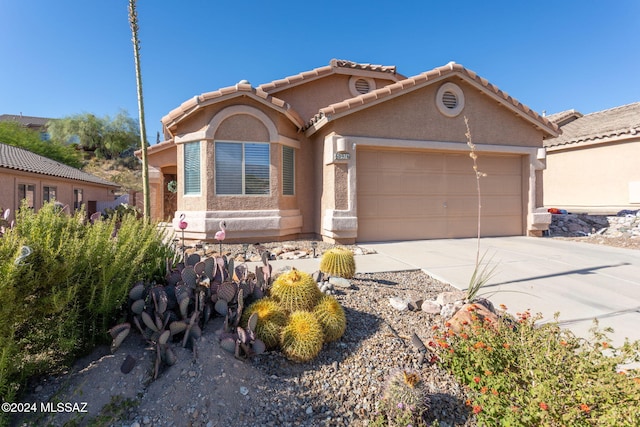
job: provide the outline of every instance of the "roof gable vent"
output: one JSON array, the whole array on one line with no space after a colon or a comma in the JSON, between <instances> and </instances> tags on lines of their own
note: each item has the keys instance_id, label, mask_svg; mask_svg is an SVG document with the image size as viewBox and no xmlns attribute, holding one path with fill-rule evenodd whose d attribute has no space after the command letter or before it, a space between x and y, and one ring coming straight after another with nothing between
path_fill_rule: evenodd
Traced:
<instances>
[{"instance_id":1,"label":"roof gable vent","mask_svg":"<svg viewBox=\"0 0 640 427\"><path fill-rule=\"evenodd\" d=\"M360 78L355 81L355 88L358 93L363 94L367 93L370 91L370 87L368 82L364 79Z\"/></svg>"},{"instance_id":2,"label":"roof gable vent","mask_svg":"<svg viewBox=\"0 0 640 427\"><path fill-rule=\"evenodd\" d=\"M447 91L443 93L442 98L442 102L444 106L450 109L455 109L458 103L458 102L457 98L455 94L449 91Z\"/></svg>"},{"instance_id":3,"label":"roof gable vent","mask_svg":"<svg viewBox=\"0 0 640 427\"><path fill-rule=\"evenodd\" d=\"M455 117L460 114L464 106L465 100L463 91L459 86L453 83L447 82L442 85L438 90L436 96L436 105L440 113L448 117Z\"/></svg>"},{"instance_id":4,"label":"roof gable vent","mask_svg":"<svg viewBox=\"0 0 640 427\"><path fill-rule=\"evenodd\" d=\"M357 96L365 94L370 92L376 89L375 81L371 78L358 76L352 76L349 80L349 87L350 91L353 96Z\"/></svg>"}]
</instances>

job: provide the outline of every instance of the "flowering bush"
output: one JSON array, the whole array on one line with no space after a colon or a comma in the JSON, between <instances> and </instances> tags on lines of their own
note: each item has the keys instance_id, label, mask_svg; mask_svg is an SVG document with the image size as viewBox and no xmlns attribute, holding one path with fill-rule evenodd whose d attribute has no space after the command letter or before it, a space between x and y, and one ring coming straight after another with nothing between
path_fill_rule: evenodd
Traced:
<instances>
[{"instance_id":1,"label":"flowering bush","mask_svg":"<svg viewBox=\"0 0 640 427\"><path fill-rule=\"evenodd\" d=\"M564 426L627 426L640 425L640 371L618 371L618 366L640 360L640 341L626 342L619 348L613 346L606 335L611 329L600 331L596 321L592 329L593 339L589 341L576 337L569 331L560 328L556 321L539 325L535 323L542 317L520 312L515 320L504 316L497 324L480 321L477 317L458 334L450 330L440 332L430 346L435 349L441 364L469 389L469 399L466 403L482 425L529 426L533 425Z\"/></svg>"}]
</instances>

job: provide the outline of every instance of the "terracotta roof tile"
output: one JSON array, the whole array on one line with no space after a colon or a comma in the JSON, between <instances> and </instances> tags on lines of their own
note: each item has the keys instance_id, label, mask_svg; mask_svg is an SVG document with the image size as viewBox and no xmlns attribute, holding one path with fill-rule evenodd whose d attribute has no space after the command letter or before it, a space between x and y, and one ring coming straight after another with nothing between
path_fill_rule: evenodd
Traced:
<instances>
[{"instance_id":1,"label":"terracotta roof tile","mask_svg":"<svg viewBox=\"0 0 640 427\"><path fill-rule=\"evenodd\" d=\"M605 142L615 138L634 137L640 137L640 102L633 103L584 115L574 110L570 110L550 115L549 119L559 123L569 118L575 117L575 119L561 126L562 135L545 140L545 147L552 147L592 142Z\"/></svg>"},{"instance_id":2,"label":"terracotta roof tile","mask_svg":"<svg viewBox=\"0 0 640 427\"><path fill-rule=\"evenodd\" d=\"M452 74L456 73L469 81L482 87L519 111L525 117L545 128L548 134L557 134L558 128L555 124L523 104L483 78L459 64L450 63L445 65L399 81L365 94L336 103L320 109L319 113L310 120L305 129L310 127L329 114L333 115L371 103L375 100L381 100L432 82Z\"/></svg>"},{"instance_id":3,"label":"terracotta roof tile","mask_svg":"<svg viewBox=\"0 0 640 427\"><path fill-rule=\"evenodd\" d=\"M390 66L361 63L345 60L332 59L328 65L307 71L260 85L258 88L267 92L271 92L283 89L293 85L312 80L317 78L335 73L339 69L349 69L383 73L387 75L392 75L394 80L405 77L396 73L396 66Z\"/></svg>"},{"instance_id":4,"label":"terracotta roof tile","mask_svg":"<svg viewBox=\"0 0 640 427\"><path fill-rule=\"evenodd\" d=\"M68 179L93 183L117 188L119 185L108 181L80 170L42 156L22 148L0 143L0 167L10 169Z\"/></svg>"},{"instance_id":5,"label":"terracotta roof tile","mask_svg":"<svg viewBox=\"0 0 640 427\"><path fill-rule=\"evenodd\" d=\"M196 96L184 102L177 108L173 110L163 117L161 121L165 127L169 127L175 122L179 121L190 114L196 109L222 100L228 97L240 96L246 94L255 98L264 100L269 104L275 107L289 117L292 122L301 129L304 122L295 110L293 110L289 104L282 100L272 96L259 88L254 88L249 83L241 82L235 85L223 88Z\"/></svg>"}]
</instances>

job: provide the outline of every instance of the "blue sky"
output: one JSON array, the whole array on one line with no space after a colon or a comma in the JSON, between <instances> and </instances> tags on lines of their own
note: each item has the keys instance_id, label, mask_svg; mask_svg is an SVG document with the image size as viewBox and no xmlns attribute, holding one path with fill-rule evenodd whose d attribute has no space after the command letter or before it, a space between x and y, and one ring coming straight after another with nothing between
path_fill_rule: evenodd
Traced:
<instances>
[{"instance_id":1,"label":"blue sky","mask_svg":"<svg viewBox=\"0 0 640 427\"><path fill-rule=\"evenodd\" d=\"M601 1L587 0L542 1L520 0L435 2L427 0L385 2L337 0L317 2L247 0L243 2L220 0L138 0L144 97L148 139L154 144L162 116L193 96L235 84L247 78L254 86L328 64L332 58L386 65L396 65L400 73L410 77L453 60L474 71L537 112L549 114L573 108L584 114L640 101L640 2L636 0ZM0 0L0 114L20 114L55 118L81 113L115 116L121 108L137 119L137 103L131 34L128 23L127 0Z\"/></svg>"}]
</instances>

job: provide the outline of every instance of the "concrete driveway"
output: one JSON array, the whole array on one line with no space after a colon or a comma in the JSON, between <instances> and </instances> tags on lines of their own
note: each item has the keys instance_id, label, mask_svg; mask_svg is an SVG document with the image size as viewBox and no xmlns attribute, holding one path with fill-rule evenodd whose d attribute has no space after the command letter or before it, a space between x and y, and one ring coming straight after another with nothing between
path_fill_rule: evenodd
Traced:
<instances>
[{"instance_id":1,"label":"concrete driveway","mask_svg":"<svg viewBox=\"0 0 640 427\"><path fill-rule=\"evenodd\" d=\"M626 336L632 340L640 340L640 251L575 242L540 238L518 237L482 238L480 253L486 253L497 266L494 278L479 292L496 304L505 304L512 314L530 309L533 314L541 312L546 320L553 320L554 313L558 312L561 325L586 338L595 318L599 320L601 327L612 327L615 331L611 336L614 344L620 345ZM360 245L374 250L379 254L374 256L369 255L357 258L358 271L367 272L369 261L377 263L377 271L383 270L384 263L388 264L388 270L421 269L433 277L461 289L466 289L474 267L477 241L473 239L451 239L441 240L371 243Z\"/></svg>"}]
</instances>

